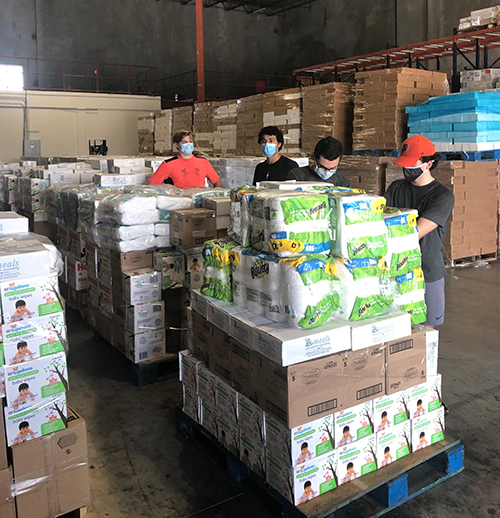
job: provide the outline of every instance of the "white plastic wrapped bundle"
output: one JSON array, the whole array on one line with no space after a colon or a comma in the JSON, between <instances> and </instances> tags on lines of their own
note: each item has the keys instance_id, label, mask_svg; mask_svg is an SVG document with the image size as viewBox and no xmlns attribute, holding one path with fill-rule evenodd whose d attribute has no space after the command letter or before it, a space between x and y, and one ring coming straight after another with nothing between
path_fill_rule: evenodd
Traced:
<instances>
[{"instance_id":1,"label":"white plastic wrapped bundle","mask_svg":"<svg viewBox=\"0 0 500 518\"><path fill-rule=\"evenodd\" d=\"M97 225L90 225L86 223L82 223L81 228L81 235L84 242L98 247L103 248L101 241L101 237L97 227Z\"/></svg>"},{"instance_id":2,"label":"white plastic wrapped bundle","mask_svg":"<svg viewBox=\"0 0 500 518\"><path fill-rule=\"evenodd\" d=\"M155 236L156 243L156 247L159 248L168 248L172 246L170 242L170 236Z\"/></svg>"},{"instance_id":3,"label":"white plastic wrapped bundle","mask_svg":"<svg viewBox=\"0 0 500 518\"><path fill-rule=\"evenodd\" d=\"M114 250L120 252L128 252L144 250L156 247L156 238L154 235L150 235L131 240L121 241L117 241L110 239L105 238L101 238L101 247L107 249Z\"/></svg>"},{"instance_id":4,"label":"white plastic wrapped bundle","mask_svg":"<svg viewBox=\"0 0 500 518\"><path fill-rule=\"evenodd\" d=\"M99 194L95 194L97 195L87 197L80 200L79 210L80 224L95 225L98 223L97 212L98 207L101 201L105 195Z\"/></svg>"},{"instance_id":5,"label":"white plastic wrapped bundle","mask_svg":"<svg viewBox=\"0 0 500 518\"><path fill-rule=\"evenodd\" d=\"M170 224L168 223L156 223L154 226L154 235L159 236L170 236Z\"/></svg>"},{"instance_id":6,"label":"white plastic wrapped bundle","mask_svg":"<svg viewBox=\"0 0 500 518\"><path fill-rule=\"evenodd\" d=\"M157 208L163 210L169 211L176 210L187 209L192 207L192 199L188 197L167 195L157 195Z\"/></svg>"},{"instance_id":7,"label":"white plastic wrapped bundle","mask_svg":"<svg viewBox=\"0 0 500 518\"><path fill-rule=\"evenodd\" d=\"M143 237L153 236L155 233L155 224L124 226L111 226L100 224L96 227L101 239L107 239L115 241L123 241L134 240Z\"/></svg>"},{"instance_id":8,"label":"white plastic wrapped bundle","mask_svg":"<svg viewBox=\"0 0 500 518\"><path fill-rule=\"evenodd\" d=\"M392 277L405 274L421 266L421 255L417 224L418 211L414 210L401 210L393 208L386 208L384 215L384 221L388 230L388 252L386 256L390 271Z\"/></svg>"},{"instance_id":9,"label":"white plastic wrapped bundle","mask_svg":"<svg viewBox=\"0 0 500 518\"><path fill-rule=\"evenodd\" d=\"M335 259L336 274L340 281L339 291L340 297L340 305L335 315L342 319L355 321L381 314L390 306L393 300L389 284L387 266L384 259L367 258L346 260L342 259Z\"/></svg>"},{"instance_id":10,"label":"white plastic wrapped bundle","mask_svg":"<svg viewBox=\"0 0 500 518\"><path fill-rule=\"evenodd\" d=\"M329 198L331 213L331 223L334 234L332 242L331 253L336 256L348 259L378 258L384 256L387 252L387 230L383 218L383 211L386 202L384 197L372 195L343 192L331 192Z\"/></svg>"},{"instance_id":11,"label":"white plastic wrapped bundle","mask_svg":"<svg viewBox=\"0 0 500 518\"><path fill-rule=\"evenodd\" d=\"M128 193L130 194L119 194L107 196L102 199L97 209L97 218L99 222L114 225L137 225L155 223L159 221L159 212L156 206L156 197L151 195L143 195Z\"/></svg>"}]
</instances>

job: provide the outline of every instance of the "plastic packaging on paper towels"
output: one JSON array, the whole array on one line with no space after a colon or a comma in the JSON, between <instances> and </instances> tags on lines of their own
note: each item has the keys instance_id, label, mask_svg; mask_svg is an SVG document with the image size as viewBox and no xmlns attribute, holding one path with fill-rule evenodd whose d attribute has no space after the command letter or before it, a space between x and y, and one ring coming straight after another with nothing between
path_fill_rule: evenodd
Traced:
<instances>
[{"instance_id":1,"label":"plastic packaging on paper towels","mask_svg":"<svg viewBox=\"0 0 500 518\"><path fill-rule=\"evenodd\" d=\"M425 302L425 282L423 272L420 267L403 275L391 279L391 289L394 299L394 307L410 314L412 324L420 324L426 321L427 308Z\"/></svg>"},{"instance_id":2,"label":"plastic packaging on paper towels","mask_svg":"<svg viewBox=\"0 0 500 518\"><path fill-rule=\"evenodd\" d=\"M234 263L239 260L239 253L234 253L233 250L239 248L236 243L227 238L223 238L206 242L203 252L204 261L203 266L205 271L204 280L201 291L205 295L211 296L218 299L228 301L232 301L232 272Z\"/></svg>"}]
</instances>

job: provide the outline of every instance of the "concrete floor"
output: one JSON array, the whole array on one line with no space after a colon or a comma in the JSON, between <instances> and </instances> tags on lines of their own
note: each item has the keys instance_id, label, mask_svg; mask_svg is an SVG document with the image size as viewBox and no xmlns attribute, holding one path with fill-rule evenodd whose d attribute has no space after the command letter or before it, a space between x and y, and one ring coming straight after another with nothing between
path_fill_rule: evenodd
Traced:
<instances>
[{"instance_id":1,"label":"concrete floor","mask_svg":"<svg viewBox=\"0 0 500 518\"><path fill-rule=\"evenodd\" d=\"M89 513L90 518L153 517L241 518L264 516L261 508L228 479L224 472L203 455L186 439L176 436L174 414L174 407L181 399L181 384L174 380L136 388L129 383L124 362L109 345L93 339L93 331L70 309L68 317L70 336L69 374L71 387L68 402L86 418L88 427L92 501ZM446 323L441 329L440 352L440 371L443 375L443 395L450 412L446 422L448 433L463 440L466 454L466 471L442 484L395 511L388 513L386 517L425 518L488 517L500 515L500 436L497 429L500 422L500 359L498 353L500 330L500 262L480 266L449 270L446 287L447 297Z\"/></svg>"}]
</instances>

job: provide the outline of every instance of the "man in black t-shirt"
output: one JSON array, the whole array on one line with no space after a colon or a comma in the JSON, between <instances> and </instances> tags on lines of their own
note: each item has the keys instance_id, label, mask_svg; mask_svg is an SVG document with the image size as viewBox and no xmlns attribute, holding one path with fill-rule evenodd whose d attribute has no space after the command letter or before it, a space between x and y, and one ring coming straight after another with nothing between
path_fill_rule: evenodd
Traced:
<instances>
[{"instance_id":1,"label":"man in black t-shirt","mask_svg":"<svg viewBox=\"0 0 500 518\"><path fill-rule=\"evenodd\" d=\"M444 320L445 301L444 296L444 280L446 272L443 256L443 242L449 220L451 216L454 204L454 197L451 191L432 176L431 171L436 167L440 157L431 141L424 136L413 136L403 142L400 155L395 164L402 166L405 179L396 181L391 184L384 195L387 201L387 205L403 209L417 209L419 216L417 221L422 257L422 268L426 284L425 300L427 307L427 324L432 327L443 324Z\"/></svg>"},{"instance_id":2,"label":"man in black t-shirt","mask_svg":"<svg viewBox=\"0 0 500 518\"><path fill-rule=\"evenodd\" d=\"M256 167L253 180L253 185L259 182L266 181L284 181L289 171L297 167L296 162L280 154L284 144L284 139L283 134L279 128L275 126L268 126L261 129L258 137L258 141L264 154L266 155L266 160L258 164Z\"/></svg>"},{"instance_id":3,"label":"man in black t-shirt","mask_svg":"<svg viewBox=\"0 0 500 518\"><path fill-rule=\"evenodd\" d=\"M343 148L341 142L329 136L319 140L315 147L313 156L314 162L314 166L310 166L298 167L289 172L286 179L291 180L313 182L325 182L333 184L335 186L350 187L350 181L337 170L343 153Z\"/></svg>"}]
</instances>

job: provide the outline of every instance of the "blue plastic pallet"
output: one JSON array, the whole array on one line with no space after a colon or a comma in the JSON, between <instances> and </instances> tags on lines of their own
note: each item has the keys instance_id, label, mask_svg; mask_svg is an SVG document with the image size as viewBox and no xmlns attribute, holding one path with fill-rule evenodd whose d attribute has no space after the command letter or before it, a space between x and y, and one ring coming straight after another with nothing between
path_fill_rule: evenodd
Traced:
<instances>
[{"instance_id":1,"label":"blue plastic pallet","mask_svg":"<svg viewBox=\"0 0 500 518\"><path fill-rule=\"evenodd\" d=\"M368 150L353 150L351 155L360 156L369 156L380 157L387 156L398 157L400 153L400 149L385 150L387 149L372 149Z\"/></svg>"},{"instance_id":2,"label":"blue plastic pallet","mask_svg":"<svg viewBox=\"0 0 500 518\"><path fill-rule=\"evenodd\" d=\"M452 160L475 161L479 161L500 160L500 149L495 150L477 151L439 151L439 153L442 157L443 160Z\"/></svg>"},{"instance_id":3,"label":"blue plastic pallet","mask_svg":"<svg viewBox=\"0 0 500 518\"><path fill-rule=\"evenodd\" d=\"M229 477L247 493L254 497L264 510L272 516L282 516L286 518L340 518L356 516L366 518L377 518L400 506L430 489L456 475L464 469L464 448L460 441L447 436L440 442L402 458L386 467L343 485L299 506L295 507L250 470L232 454L223 448L214 437L176 407L176 416L177 430L193 442L216 462L225 469Z\"/></svg>"}]
</instances>

